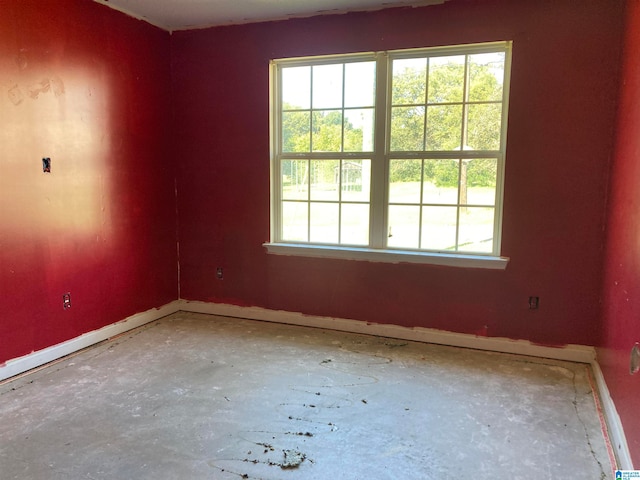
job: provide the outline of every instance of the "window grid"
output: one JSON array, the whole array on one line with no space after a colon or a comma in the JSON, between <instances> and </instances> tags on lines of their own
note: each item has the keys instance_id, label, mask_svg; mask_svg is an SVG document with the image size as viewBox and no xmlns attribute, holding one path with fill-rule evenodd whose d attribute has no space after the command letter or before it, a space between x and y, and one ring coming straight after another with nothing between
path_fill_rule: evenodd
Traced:
<instances>
[{"instance_id":1,"label":"window grid","mask_svg":"<svg viewBox=\"0 0 640 480\"><path fill-rule=\"evenodd\" d=\"M346 107L346 65L351 62L372 61L372 54L351 59L341 57L325 58L316 64L314 58L274 62L277 80L284 65L310 66L309 109L286 109L282 103L282 81L277 81L275 118L273 127L275 146L275 163L280 166L285 160L304 160L308 166L306 199L293 200L285 198L282 174L273 179L274 207L272 238L276 243L296 241L283 237L283 203L293 201L307 204L306 240L301 243L323 244L312 240L312 204L337 204L337 241L325 244L348 246L343 223L345 205L370 205L368 244L370 248L395 249L387 243L389 229L387 209L393 206L418 206L418 233L417 246L402 249L424 251L425 219L425 208L455 208L455 252L460 251L461 235L461 209L466 208L484 208L493 210L493 247L490 252L460 252L499 255L502 191L506 118L506 101L508 94L509 47L507 43L490 45L468 46L467 52L462 48L442 49L431 56L430 49L413 52L386 52L375 54L377 87L374 106ZM504 53L504 82L502 86L502 100L470 100L470 56L476 53L500 52ZM381 73L396 59L421 57L426 59L424 103L392 103L393 71L390 67L380 83ZM429 96L432 58L446 55L464 56L463 92L461 101L433 102ZM499 147L494 150L467 150L469 127L469 106L490 105L502 106L500 117ZM457 203L434 203L425 200L425 159L449 159L457 161ZM493 159L496 163L494 203L475 203L462 199L463 164L477 159ZM453 150L429 150L429 107L457 106L461 107L460 148ZM423 107L422 148L418 150L391 150L392 124L391 117L394 107ZM391 175L389 171L391 159L420 159L419 198L418 204L389 201ZM374 120L373 151L345 152L346 112L366 109L373 110ZM314 69L319 65L341 64L341 106L333 108L318 108L314 101ZM309 152L283 152L282 113L302 111L309 113ZM369 160L371 179L368 201L350 201L344 199L344 164L350 160ZM335 200L312 199L311 160L337 160L339 165L337 176L337 196ZM315 112L335 112L340 112L340 142L338 151L316 151L314 146ZM384 125L384 151L380 151L380 124Z\"/></svg>"},{"instance_id":2,"label":"window grid","mask_svg":"<svg viewBox=\"0 0 640 480\"><path fill-rule=\"evenodd\" d=\"M325 205L336 205L338 214L336 225L338 227L338 243L343 243L342 225L345 206L354 205L358 205L369 206L371 202L363 200L345 199L345 192L354 186L348 183L349 175L344 175L349 169L349 161L342 159L324 159L320 160L304 159L297 158L296 161L304 163L303 173L304 183L296 183L297 186L304 188L304 198L294 198L296 196L286 195L284 189L284 183L281 195L283 205L299 204L305 206L307 222L305 228L305 239L296 239L296 241L311 242L313 241L312 229L314 225L314 216L312 211L314 206ZM317 177L314 171L319 163L337 161L337 167L335 168L336 180L336 193L337 197L333 199L325 199L314 196L314 188L317 183L322 183L316 181ZM363 246L363 242L351 242L351 244ZM296 166L296 170L300 170L299 163ZM325 242L331 245L332 242ZM283 158L283 162L287 160Z\"/></svg>"},{"instance_id":3,"label":"window grid","mask_svg":"<svg viewBox=\"0 0 640 480\"><path fill-rule=\"evenodd\" d=\"M460 214L465 208L476 209L491 209L495 213L498 202L498 191L496 190L491 197L492 202L472 200L468 198L462 199L462 188L458 188L455 201L445 202L431 202L426 199L424 173L426 160L434 160L430 157L426 157L420 160L420 177L418 199L413 202L388 200L389 207L419 207L419 218L418 222L420 226L416 243L420 247L413 247L419 250L426 249L423 246L423 236L425 232L423 227L424 213L425 209L430 208L440 208L444 209L451 208L456 208L455 239L453 247L434 251L444 252L460 251ZM455 160L457 164L458 176L458 185L462 184L460 177L462 176L464 165L470 159L462 159L460 158ZM482 158L476 158L472 160L494 160L496 165L496 171L500 163L496 155ZM391 227L389 230L389 236L393 233ZM393 158L398 161L398 157L394 154ZM413 248L405 246L406 250Z\"/></svg>"},{"instance_id":4,"label":"window grid","mask_svg":"<svg viewBox=\"0 0 640 480\"><path fill-rule=\"evenodd\" d=\"M455 230L455 239L452 250L456 252L460 251L461 245L460 231L462 226L461 219L462 209L471 208L485 208L492 209L494 213L493 239L495 239L490 254L499 255L499 228L497 224L501 219L495 217L495 209L498 204L497 189L492 204L473 205L463 199L462 176L466 168L465 162L478 157L480 152L476 150L467 153L469 121L469 105L501 105L504 100L497 100L471 101L470 96L470 57L474 52L464 54L464 68L462 76L463 81L461 102L433 102L429 101L432 86L430 80L432 61L432 57L426 56L424 76L425 87L421 99L423 103L401 101L393 103L394 75L393 67L388 89L391 106L387 110L386 152L394 158L412 158L421 157L420 190L420 204L418 208L418 233L415 248L420 250L424 248L423 237L425 233L424 224L425 207L447 208L455 207L456 211ZM458 181L457 202L453 204L429 204L424 202L424 153L432 154L437 152L441 158L456 158L458 166ZM430 125L429 110L431 106L461 106L460 140L458 149L437 151L429 149L428 138ZM422 117L422 129L421 150L412 150L406 151L393 149L392 115L395 107L404 107L423 108ZM391 55L391 61L409 58L402 54L397 57ZM411 205L388 201L390 210L393 206ZM392 234L392 225L387 225L387 231L390 238ZM500 157L499 151L493 151L491 155ZM504 128L499 135L503 137ZM505 71L507 66L505 57ZM502 146L502 138L499 139Z\"/></svg>"}]
</instances>

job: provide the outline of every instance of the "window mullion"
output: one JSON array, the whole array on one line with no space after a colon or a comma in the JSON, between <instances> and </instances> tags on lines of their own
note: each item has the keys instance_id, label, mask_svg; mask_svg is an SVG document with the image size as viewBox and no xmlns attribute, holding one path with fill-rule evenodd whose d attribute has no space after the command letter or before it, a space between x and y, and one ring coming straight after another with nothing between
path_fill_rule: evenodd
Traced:
<instances>
[{"instance_id":1,"label":"window mullion","mask_svg":"<svg viewBox=\"0 0 640 480\"><path fill-rule=\"evenodd\" d=\"M388 66L388 55L379 52L376 56L375 125L374 130L374 150L372 158L372 174L370 218L370 247L379 249L386 248L387 231L388 187L388 157L386 153L387 121L390 117L387 96L389 79Z\"/></svg>"},{"instance_id":2,"label":"window mullion","mask_svg":"<svg viewBox=\"0 0 640 480\"><path fill-rule=\"evenodd\" d=\"M505 52L505 57L503 75L502 115L501 122L500 153L498 157L497 183L496 196L496 206L494 213L496 216L494 223L494 244L493 255L499 255L501 248L503 210L504 192L504 176L506 144L506 139L508 120L508 107L510 87L511 65L511 48L507 48Z\"/></svg>"},{"instance_id":3,"label":"window mullion","mask_svg":"<svg viewBox=\"0 0 640 480\"><path fill-rule=\"evenodd\" d=\"M314 133L313 135L314 121L313 122L314 112L313 92L314 84L314 66L311 66L310 74L309 91L309 106L310 110L309 115L309 151L310 153L314 151Z\"/></svg>"},{"instance_id":4,"label":"window mullion","mask_svg":"<svg viewBox=\"0 0 640 480\"><path fill-rule=\"evenodd\" d=\"M342 221L343 205L342 201L343 185L343 164L344 160L340 159L338 162L338 244L342 243ZM343 104L344 106L344 99Z\"/></svg>"},{"instance_id":5,"label":"window mullion","mask_svg":"<svg viewBox=\"0 0 640 480\"><path fill-rule=\"evenodd\" d=\"M338 176L338 243L341 244L343 240L342 223L343 205L342 201L343 183L343 167L344 157L341 157L338 161L338 169L339 167ZM342 155L345 150L345 106L346 100L345 96L346 74L346 64L342 64L341 105L341 129L340 127L341 135L341 142L340 151Z\"/></svg>"},{"instance_id":6,"label":"window mullion","mask_svg":"<svg viewBox=\"0 0 640 480\"><path fill-rule=\"evenodd\" d=\"M455 245L456 251L459 250L460 218L463 203L467 205L466 190L466 170L469 159L463 154L458 161L458 203L456 223L456 228ZM469 64L469 55L465 55L464 73L463 80L463 94L462 115L461 136L460 151L464 152L467 145L468 135L468 121L469 83L469 77L470 73ZM463 186L465 190L463 200ZM464 178L464 186L463 183L463 176Z\"/></svg>"},{"instance_id":7,"label":"window mullion","mask_svg":"<svg viewBox=\"0 0 640 480\"><path fill-rule=\"evenodd\" d=\"M424 201L424 170L425 168L424 163L424 159L421 159L420 184L420 199L419 212L418 235L418 249L422 246L423 227L423 223L424 209L425 208Z\"/></svg>"},{"instance_id":8,"label":"window mullion","mask_svg":"<svg viewBox=\"0 0 640 480\"><path fill-rule=\"evenodd\" d=\"M307 158L306 163L306 182L307 196L306 200L307 206L307 241L310 242L311 240L311 179L311 160Z\"/></svg>"},{"instance_id":9,"label":"window mullion","mask_svg":"<svg viewBox=\"0 0 640 480\"><path fill-rule=\"evenodd\" d=\"M313 95L314 89L314 72L315 66L311 66L309 86L309 104L310 108L309 121L309 156L306 161L306 173L307 171L306 180L307 196L306 200L307 206L307 232L306 241L311 243L311 224L312 220L311 215L311 155L314 150L314 99Z\"/></svg>"},{"instance_id":10,"label":"window mullion","mask_svg":"<svg viewBox=\"0 0 640 480\"><path fill-rule=\"evenodd\" d=\"M470 88L469 84L470 82L469 55L465 55L465 61L463 83L463 100L462 111L463 119L462 117L461 136L461 151L464 151L467 144L468 138L468 127L467 129L468 121L468 109L470 94Z\"/></svg>"},{"instance_id":11,"label":"window mullion","mask_svg":"<svg viewBox=\"0 0 640 480\"><path fill-rule=\"evenodd\" d=\"M423 145L422 151L426 151L428 146L427 143L429 125L428 124L428 112L429 96L430 82L429 84L430 76L431 58L426 58L425 83L424 112ZM423 245L422 241L423 229L424 207L424 161L424 155L421 159L420 186L420 201L419 210L418 233L418 249Z\"/></svg>"},{"instance_id":12,"label":"window mullion","mask_svg":"<svg viewBox=\"0 0 640 480\"><path fill-rule=\"evenodd\" d=\"M428 134L428 115L429 93L429 76L431 61L430 57L426 59L425 82L424 110L423 136L422 139L423 148L421 150L426 151L428 146L427 142Z\"/></svg>"},{"instance_id":13,"label":"window mullion","mask_svg":"<svg viewBox=\"0 0 640 480\"><path fill-rule=\"evenodd\" d=\"M342 92L341 97L341 107L340 111L341 115L341 120L342 122L340 130L341 130L341 135L340 152L344 152L345 130L345 94L346 70L346 66L344 63L342 66L342 83L341 88Z\"/></svg>"}]
</instances>

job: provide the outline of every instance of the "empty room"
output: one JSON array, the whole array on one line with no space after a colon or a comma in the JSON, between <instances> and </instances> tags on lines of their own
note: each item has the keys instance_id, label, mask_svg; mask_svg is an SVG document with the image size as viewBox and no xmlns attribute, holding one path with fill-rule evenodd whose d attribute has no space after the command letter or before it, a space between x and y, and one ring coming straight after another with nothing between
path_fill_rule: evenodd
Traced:
<instances>
[{"instance_id":1,"label":"empty room","mask_svg":"<svg viewBox=\"0 0 640 480\"><path fill-rule=\"evenodd\" d=\"M640 457L640 188L640 0L322 0L0 0L0 479L476 479L636 478Z\"/></svg>"}]
</instances>

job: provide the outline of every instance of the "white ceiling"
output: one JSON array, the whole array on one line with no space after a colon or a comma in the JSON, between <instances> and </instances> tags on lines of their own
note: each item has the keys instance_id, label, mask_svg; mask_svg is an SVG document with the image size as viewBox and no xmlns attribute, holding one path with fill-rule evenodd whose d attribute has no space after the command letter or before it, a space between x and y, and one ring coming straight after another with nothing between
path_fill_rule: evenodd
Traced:
<instances>
[{"instance_id":1,"label":"white ceiling","mask_svg":"<svg viewBox=\"0 0 640 480\"><path fill-rule=\"evenodd\" d=\"M371 10L397 6L423 6L443 3L448 0L93 0L169 31L200 28L219 25L247 23L319 15Z\"/></svg>"}]
</instances>

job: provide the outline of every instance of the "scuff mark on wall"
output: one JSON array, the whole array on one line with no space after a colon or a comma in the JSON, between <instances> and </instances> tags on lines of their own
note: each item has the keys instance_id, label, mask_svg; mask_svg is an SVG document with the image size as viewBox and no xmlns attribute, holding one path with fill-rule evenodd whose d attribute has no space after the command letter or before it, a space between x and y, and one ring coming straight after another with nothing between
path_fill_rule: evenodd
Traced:
<instances>
[{"instance_id":1,"label":"scuff mark on wall","mask_svg":"<svg viewBox=\"0 0 640 480\"><path fill-rule=\"evenodd\" d=\"M8 95L9 99L13 104L17 106L18 105L24 100L24 97L18 85L15 85L8 90Z\"/></svg>"},{"instance_id":2,"label":"scuff mark on wall","mask_svg":"<svg viewBox=\"0 0 640 480\"><path fill-rule=\"evenodd\" d=\"M40 93L47 93L50 89L50 84L49 80L45 78L39 82L31 85L28 89L28 95L33 99L37 99Z\"/></svg>"},{"instance_id":3,"label":"scuff mark on wall","mask_svg":"<svg viewBox=\"0 0 640 480\"><path fill-rule=\"evenodd\" d=\"M55 96L59 98L65 94L65 88L63 80L58 75L48 78L44 78L38 82L31 84L30 86L21 88L19 84L14 84L8 91L8 99L16 106L20 105L23 101L25 97L23 90L24 89L29 97L34 100L38 99L40 94L52 91Z\"/></svg>"}]
</instances>

